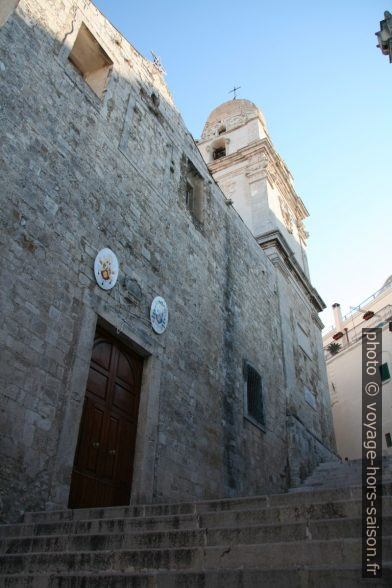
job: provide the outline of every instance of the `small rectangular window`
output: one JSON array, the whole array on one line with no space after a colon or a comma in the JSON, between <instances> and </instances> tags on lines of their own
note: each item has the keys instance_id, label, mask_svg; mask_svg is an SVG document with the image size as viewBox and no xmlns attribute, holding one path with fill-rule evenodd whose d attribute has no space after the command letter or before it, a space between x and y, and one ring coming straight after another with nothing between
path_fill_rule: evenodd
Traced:
<instances>
[{"instance_id":1,"label":"small rectangular window","mask_svg":"<svg viewBox=\"0 0 392 588\"><path fill-rule=\"evenodd\" d=\"M312 357L310 342L308 333L305 331L299 323L297 323L297 333L298 341L299 345L304 352L307 357L311 359Z\"/></svg>"},{"instance_id":2,"label":"small rectangular window","mask_svg":"<svg viewBox=\"0 0 392 588\"><path fill-rule=\"evenodd\" d=\"M387 361L380 366L379 367L380 373L382 382L383 382L390 379L390 373Z\"/></svg>"},{"instance_id":3,"label":"small rectangular window","mask_svg":"<svg viewBox=\"0 0 392 588\"><path fill-rule=\"evenodd\" d=\"M186 183L186 191L185 198L187 207L190 211L195 219L201 223L203 222L204 212L204 189L202 176L199 173L193 164L188 160Z\"/></svg>"},{"instance_id":4,"label":"small rectangular window","mask_svg":"<svg viewBox=\"0 0 392 588\"><path fill-rule=\"evenodd\" d=\"M386 433L385 435L386 443L387 447L392 447L392 440L391 433Z\"/></svg>"},{"instance_id":5,"label":"small rectangular window","mask_svg":"<svg viewBox=\"0 0 392 588\"><path fill-rule=\"evenodd\" d=\"M82 23L72 49L68 57L69 60L82 76L85 81L96 94L101 98L105 90L109 74L111 70L113 63L104 50L87 27Z\"/></svg>"},{"instance_id":6,"label":"small rectangular window","mask_svg":"<svg viewBox=\"0 0 392 588\"><path fill-rule=\"evenodd\" d=\"M189 210L193 211L194 205L194 189L192 185L187 180L186 189L186 204Z\"/></svg>"},{"instance_id":7,"label":"small rectangular window","mask_svg":"<svg viewBox=\"0 0 392 588\"><path fill-rule=\"evenodd\" d=\"M307 387L305 385L304 390L304 396L307 403L308 403L315 411L317 407L316 398L314 392Z\"/></svg>"},{"instance_id":8,"label":"small rectangular window","mask_svg":"<svg viewBox=\"0 0 392 588\"><path fill-rule=\"evenodd\" d=\"M225 146L221 146L223 147L217 147L213 152L213 159L216 160L226 156L226 150Z\"/></svg>"},{"instance_id":9,"label":"small rectangular window","mask_svg":"<svg viewBox=\"0 0 392 588\"><path fill-rule=\"evenodd\" d=\"M246 384L245 409L246 415L260 425L264 425L265 423L263 401L262 378L258 371L248 364L246 364Z\"/></svg>"},{"instance_id":10,"label":"small rectangular window","mask_svg":"<svg viewBox=\"0 0 392 588\"><path fill-rule=\"evenodd\" d=\"M2 2L0 2L0 27L1 27L7 22L8 18L12 15L16 8L19 3L19 0L2 0Z\"/></svg>"}]
</instances>

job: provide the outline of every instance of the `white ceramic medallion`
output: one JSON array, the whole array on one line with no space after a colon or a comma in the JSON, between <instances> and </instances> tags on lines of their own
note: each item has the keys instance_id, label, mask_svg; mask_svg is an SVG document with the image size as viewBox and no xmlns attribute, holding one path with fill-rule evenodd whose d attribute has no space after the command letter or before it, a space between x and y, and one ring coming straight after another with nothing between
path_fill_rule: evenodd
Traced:
<instances>
[{"instance_id":1,"label":"white ceramic medallion","mask_svg":"<svg viewBox=\"0 0 392 588\"><path fill-rule=\"evenodd\" d=\"M150 316L151 324L153 329L156 333L161 334L166 330L168 322L168 308L165 300L162 297L158 296L153 299L150 311Z\"/></svg>"},{"instance_id":2,"label":"white ceramic medallion","mask_svg":"<svg viewBox=\"0 0 392 588\"><path fill-rule=\"evenodd\" d=\"M109 290L113 288L117 281L119 269L118 261L116 256L112 250L108 248L101 249L95 258L94 269L95 277L98 285L105 290Z\"/></svg>"}]
</instances>

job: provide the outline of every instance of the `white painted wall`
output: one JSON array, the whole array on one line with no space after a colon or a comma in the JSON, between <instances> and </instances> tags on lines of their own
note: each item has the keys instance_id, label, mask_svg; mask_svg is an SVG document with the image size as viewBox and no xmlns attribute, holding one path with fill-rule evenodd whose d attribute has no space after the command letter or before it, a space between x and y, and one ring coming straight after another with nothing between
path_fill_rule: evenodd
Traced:
<instances>
[{"instance_id":1,"label":"white painted wall","mask_svg":"<svg viewBox=\"0 0 392 588\"><path fill-rule=\"evenodd\" d=\"M392 376L392 334L389 330L388 318L392 316L392 287L390 286L360 307L361 311L357 312L343 320L341 328L346 335L337 341L342 345L342 349L335 357L327 353L327 371L338 454L343 458L355 459L362 457L361 439L362 431L361 427L362 419L362 328L368 328L382 325L382 363L387 362ZM392 435L392 380L390 379L382 383L382 438L383 454L392 456L392 448L387 448L385 436L387 432ZM323 336L324 350L333 340L333 335L338 331L335 329ZM367 309L376 313L372 319L366 321L362 318Z\"/></svg>"}]
</instances>

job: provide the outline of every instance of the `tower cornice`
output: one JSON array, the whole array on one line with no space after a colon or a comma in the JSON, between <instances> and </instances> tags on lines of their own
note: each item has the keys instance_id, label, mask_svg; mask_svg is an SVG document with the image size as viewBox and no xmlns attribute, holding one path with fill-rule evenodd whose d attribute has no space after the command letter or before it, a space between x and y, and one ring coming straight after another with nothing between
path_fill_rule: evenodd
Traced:
<instances>
[{"instance_id":1,"label":"tower cornice","mask_svg":"<svg viewBox=\"0 0 392 588\"><path fill-rule=\"evenodd\" d=\"M292 184L292 177L287 167L274 148L268 137L255 141L231 154L229 154L222 158L209 162L208 167L212 175L217 175L221 176L226 168L231 169L234 167L238 170L241 165L245 168L245 172L248 176L258 175L262 178L266 177L269 182L272 186L276 185L278 189L296 216L300 221L309 216L309 214L302 200L295 191ZM306 240L306 233L304 237Z\"/></svg>"},{"instance_id":2,"label":"tower cornice","mask_svg":"<svg viewBox=\"0 0 392 588\"><path fill-rule=\"evenodd\" d=\"M275 266L279 267L283 273L288 270L305 291L309 300L312 304L317 313L325 309L326 305L315 288L311 285L310 281L297 262L289 246L280 230L275 230L256 237L256 240Z\"/></svg>"}]
</instances>

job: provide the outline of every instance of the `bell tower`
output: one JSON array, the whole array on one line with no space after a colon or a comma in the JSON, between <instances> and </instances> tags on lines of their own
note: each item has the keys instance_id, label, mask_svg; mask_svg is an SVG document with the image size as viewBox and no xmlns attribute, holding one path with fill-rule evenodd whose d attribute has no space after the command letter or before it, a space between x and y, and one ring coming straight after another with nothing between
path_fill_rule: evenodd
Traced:
<instances>
[{"instance_id":1,"label":"bell tower","mask_svg":"<svg viewBox=\"0 0 392 588\"><path fill-rule=\"evenodd\" d=\"M306 243L308 236L302 221L309 215L306 208L294 189L292 177L286 165L274 148L268 133L264 116L254 103L243 99L236 99L224 103L215 109L209 116L198 144L200 151L214 178L227 198L231 200L234 206L260 245L268 255L274 254L278 248L281 257L293 266L303 278L310 280L306 253Z\"/></svg>"},{"instance_id":2,"label":"bell tower","mask_svg":"<svg viewBox=\"0 0 392 588\"><path fill-rule=\"evenodd\" d=\"M276 279L276 294L279 300L279 329L282 334L282 359L284 367L284 386L280 391L286 405L286 434L288 453L288 461L291 483L299 484L317 463L331 458L328 448L334 448L334 437L321 333L323 325L318 315L326 306L310 281L306 252L307 233L303 223L308 213L301 199L295 192L291 174L272 144L263 115L256 105L247 100L234 99L215 108L207 119L198 147L212 175L228 200L234 207L274 266ZM308 463L302 458L306 454Z\"/></svg>"}]
</instances>

